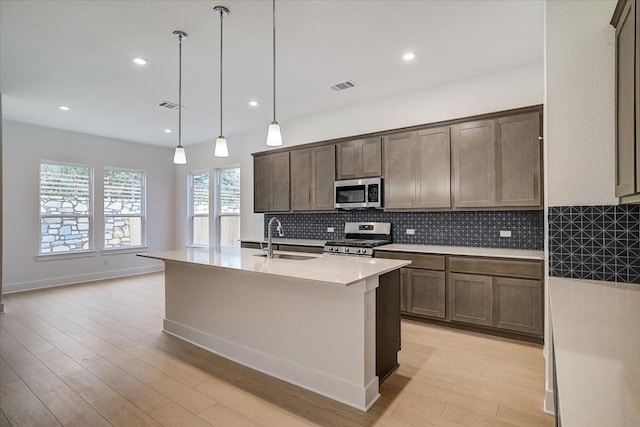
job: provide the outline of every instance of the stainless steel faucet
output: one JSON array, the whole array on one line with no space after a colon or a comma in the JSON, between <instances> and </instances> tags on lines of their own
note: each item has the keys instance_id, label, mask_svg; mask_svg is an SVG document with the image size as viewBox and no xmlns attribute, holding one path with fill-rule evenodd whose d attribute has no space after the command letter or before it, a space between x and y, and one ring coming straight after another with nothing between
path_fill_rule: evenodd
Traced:
<instances>
[{"instance_id":1,"label":"stainless steel faucet","mask_svg":"<svg viewBox=\"0 0 640 427\"><path fill-rule=\"evenodd\" d=\"M277 223L276 228L279 237L283 237L284 235L281 223L276 217L272 217L268 224L268 237L266 253L268 259L274 258L273 257L272 232L272 225L274 221Z\"/></svg>"}]
</instances>

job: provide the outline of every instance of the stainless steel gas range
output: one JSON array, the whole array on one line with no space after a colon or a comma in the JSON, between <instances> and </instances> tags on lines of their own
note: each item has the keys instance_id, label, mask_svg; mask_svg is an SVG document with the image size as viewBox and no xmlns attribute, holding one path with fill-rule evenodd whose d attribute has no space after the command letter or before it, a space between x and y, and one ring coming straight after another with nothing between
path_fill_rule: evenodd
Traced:
<instances>
[{"instance_id":1,"label":"stainless steel gas range","mask_svg":"<svg viewBox=\"0 0 640 427\"><path fill-rule=\"evenodd\" d=\"M343 255L369 257L373 256L374 247L386 244L391 243L391 223L376 223L372 222L360 223L345 223L345 240L327 241L324 246L324 253L339 255Z\"/></svg>"}]
</instances>

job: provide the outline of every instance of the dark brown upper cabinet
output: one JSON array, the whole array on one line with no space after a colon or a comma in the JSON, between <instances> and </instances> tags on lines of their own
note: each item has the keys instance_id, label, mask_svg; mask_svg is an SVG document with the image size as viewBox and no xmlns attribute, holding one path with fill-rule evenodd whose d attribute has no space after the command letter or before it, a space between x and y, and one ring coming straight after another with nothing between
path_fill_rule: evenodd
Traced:
<instances>
[{"instance_id":1,"label":"dark brown upper cabinet","mask_svg":"<svg viewBox=\"0 0 640 427\"><path fill-rule=\"evenodd\" d=\"M365 178L368 177L377 177L382 175L382 144L380 136L375 138L361 139L341 142L336 145L336 158L337 180Z\"/></svg>"},{"instance_id":2,"label":"dark brown upper cabinet","mask_svg":"<svg viewBox=\"0 0 640 427\"><path fill-rule=\"evenodd\" d=\"M384 207L387 209L409 209L414 208L416 183L414 153L416 146L417 136L417 132L410 132L394 135L390 135L384 138L385 163L384 184Z\"/></svg>"},{"instance_id":3,"label":"dark brown upper cabinet","mask_svg":"<svg viewBox=\"0 0 640 427\"><path fill-rule=\"evenodd\" d=\"M281 212L290 210L289 201L290 190L289 169L289 152L272 154L260 155L254 157L254 212Z\"/></svg>"},{"instance_id":4,"label":"dark brown upper cabinet","mask_svg":"<svg viewBox=\"0 0 640 427\"><path fill-rule=\"evenodd\" d=\"M640 47L640 35L637 30L640 11L636 0L620 0L617 5L611 23L616 29L615 89L616 94L616 180L615 195L625 202L635 202L640 201L640 149L639 145L640 141L640 55L638 51Z\"/></svg>"},{"instance_id":5,"label":"dark brown upper cabinet","mask_svg":"<svg viewBox=\"0 0 640 427\"><path fill-rule=\"evenodd\" d=\"M495 120L484 120L458 124L451 127L452 161L454 206L458 208L496 207L495 178Z\"/></svg>"},{"instance_id":6,"label":"dark brown upper cabinet","mask_svg":"<svg viewBox=\"0 0 640 427\"><path fill-rule=\"evenodd\" d=\"M496 206L542 207L542 160L540 120L540 116L538 112L501 118L497 118L496 129L496 166L495 170L496 178Z\"/></svg>"},{"instance_id":7,"label":"dark brown upper cabinet","mask_svg":"<svg viewBox=\"0 0 640 427\"><path fill-rule=\"evenodd\" d=\"M334 210L335 152L335 145L331 145L291 151L291 211L311 211Z\"/></svg>"},{"instance_id":8,"label":"dark brown upper cabinet","mask_svg":"<svg viewBox=\"0 0 640 427\"><path fill-rule=\"evenodd\" d=\"M450 188L450 132L448 127L440 127L388 136L384 138L385 162L385 196L385 209L445 209L451 207Z\"/></svg>"},{"instance_id":9,"label":"dark brown upper cabinet","mask_svg":"<svg viewBox=\"0 0 640 427\"><path fill-rule=\"evenodd\" d=\"M395 131L381 132L382 136L340 141L321 141L304 147L278 150L254 154L254 212L311 211L334 210L334 180L384 176L384 210L415 210L538 209L542 208L543 192L541 125L541 105L515 110L486 114L467 120L461 119ZM634 146L623 155L626 162L640 153ZM640 188L634 181L640 176L633 168L631 172L633 188ZM640 200L640 193L625 197L636 197ZM631 111L640 115L640 108ZM640 157L633 165L640 164ZM625 169L618 168L619 174Z\"/></svg>"},{"instance_id":10,"label":"dark brown upper cabinet","mask_svg":"<svg viewBox=\"0 0 640 427\"><path fill-rule=\"evenodd\" d=\"M542 206L542 160L540 120L540 112L533 112L485 120L458 124L451 126L453 184L452 188L455 208L463 209L476 208L507 208L512 207L537 208Z\"/></svg>"}]
</instances>

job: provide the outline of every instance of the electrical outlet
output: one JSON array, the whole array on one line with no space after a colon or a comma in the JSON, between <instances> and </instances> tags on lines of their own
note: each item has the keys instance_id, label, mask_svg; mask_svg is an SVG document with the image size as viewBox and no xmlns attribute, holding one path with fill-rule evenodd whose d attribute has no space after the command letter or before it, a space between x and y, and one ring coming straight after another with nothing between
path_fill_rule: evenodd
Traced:
<instances>
[{"instance_id":1,"label":"electrical outlet","mask_svg":"<svg viewBox=\"0 0 640 427\"><path fill-rule=\"evenodd\" d=\"M406 229L406 234L409 235L415 235L415 229Z\"/></svg>"},{"instance_id":2,"label":"electrical outlet","mask_svg":"<svg viewBox=\"0 0 640 427\"><path fill-rule=\"evenodd\" d=\"M512 234L510 230L501 230L500 233L500 237L505 238L511 238L512 236Z\"/></svg>"},{"instance_id":3,"label":"electrical outlet","mask_svg":"<svg viewBox=\"0 0 640 427\"><path fill-rule=\"evenodd\" d=\"M335 231L334 227L327 227L327 232L332 233Z\"/></svg>"}]
</instances>

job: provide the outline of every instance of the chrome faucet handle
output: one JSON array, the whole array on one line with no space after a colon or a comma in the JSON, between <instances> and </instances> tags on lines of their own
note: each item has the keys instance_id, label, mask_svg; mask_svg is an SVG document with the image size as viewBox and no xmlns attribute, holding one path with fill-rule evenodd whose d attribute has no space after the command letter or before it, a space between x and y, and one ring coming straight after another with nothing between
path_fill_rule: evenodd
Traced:
<instances>
[{"instance_id":1,"label":"chrome faucet handle","mask_svg":"<svg viewBox=\"0 0 640 427\"><path fill-rule=\"evenodd\" d=\"M265 248L264 249L263 244L265 242L261 241L259 242L260 248L260 250L265 253L267 252L267 248Z\"/></svg>"}]
</instances>

